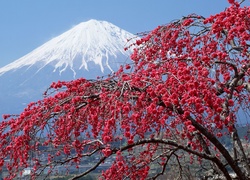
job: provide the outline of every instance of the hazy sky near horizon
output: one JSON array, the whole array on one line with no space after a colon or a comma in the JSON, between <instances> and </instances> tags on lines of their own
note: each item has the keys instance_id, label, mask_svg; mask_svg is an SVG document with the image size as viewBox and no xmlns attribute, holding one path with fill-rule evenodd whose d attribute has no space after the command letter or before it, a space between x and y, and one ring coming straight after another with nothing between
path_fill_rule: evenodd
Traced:
<instances>
[{"instance_id":1,"label":"hazy sky near horizon","mask_svg":"<svg viewBox=\"0 0 250 180\"><path fill-rule=\"evenodd\" d=\"M36 48L54 37L59 35L67 30L80 23L92 19L103 20L108 21L130 32L135 34L140 32L152 30L159 25L165 24L173 20L181 18L183 16L194 13L208 17L209 15L217 13L224 10L229 5L227 0L150 0L77 0L5 0L0 0L0 67L6 65L23 56ZM248 0L243 4L249 7L250 1Z\"/></svg>"}]
</instances>

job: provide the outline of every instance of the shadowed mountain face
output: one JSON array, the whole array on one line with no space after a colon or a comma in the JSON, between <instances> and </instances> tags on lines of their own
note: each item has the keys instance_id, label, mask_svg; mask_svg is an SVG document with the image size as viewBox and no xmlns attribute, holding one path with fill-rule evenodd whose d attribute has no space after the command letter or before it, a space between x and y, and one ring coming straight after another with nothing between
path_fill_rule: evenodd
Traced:
<instances>
[{"instance_id":1,"label":"shadowed mountain face","mask_svg":"<svg viewBox=\"0 0 250 180\"><path fill-rule=\"evenodd\" d=\"M41 99L43 93L53 81L64 80L70 80L82 77L89 79L93 79L99 76L103 76L115 71L123 64L130 61L129 58L131 51L124 51L124 47L128 46L127 40L135 38L134 35L108 22L104 21L91 20L80 24L47 42L33 51L17 60L1 68L0 69L0 114L11 114L20 113L29 102Z\"/></svg>"}]
</instances>

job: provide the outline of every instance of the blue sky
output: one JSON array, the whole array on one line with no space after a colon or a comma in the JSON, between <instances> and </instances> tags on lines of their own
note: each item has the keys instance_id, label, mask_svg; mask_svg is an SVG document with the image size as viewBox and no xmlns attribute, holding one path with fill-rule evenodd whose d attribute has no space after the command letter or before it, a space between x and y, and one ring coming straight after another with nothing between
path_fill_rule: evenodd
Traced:
<instances>
[{"instance_id":1,"label":"blue sky","mask_svg":"<svg viewBox=\"0 0 250 180\"><path fill-rule=\"evenodd\" d=\"M106 20L132 33L137 33L154 29L159 25L168 23L172 20L177 19L185 15L192 13L200 14L206 17L210 15L224 10L228 5L227 0L35 0L0 0L0 67L1 67L23 56L52 38L60 34L81 22L91 19ZM250 5L249 0L246 0L245 5Z\"/></svg>"}]
</instances>

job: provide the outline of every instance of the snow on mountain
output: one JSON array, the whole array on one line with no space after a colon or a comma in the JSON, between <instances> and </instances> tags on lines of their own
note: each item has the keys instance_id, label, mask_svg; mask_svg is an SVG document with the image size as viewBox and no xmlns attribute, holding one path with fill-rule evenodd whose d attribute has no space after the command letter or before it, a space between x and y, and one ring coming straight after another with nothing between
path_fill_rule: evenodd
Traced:
<instances>
[{"instance_id":1,"label":"snow on mountain","mask_svg":"<svg viewBox=\"0 0 250 180\"><path fill-rule=\"evenodd\" d=\"M3 114L20 113L25 106L31 101L35 101L42 98L43 93L53 81L64 80L70 80L81 77L94 79L98 76L104 76L118 69L123 64L130 61L129 54L130 56L131 51L124 51L124 48L129 45L127 41L129 39L134 39L136 36L110 23L105 21L89 20L89 21L81 23L62 34L52 39L21 58L1 68L0 69L0 115Z\"/></svg>"},{"instance_id":2,"label":"snow on mountain","mask_svg":"<svg viewBox=\"0 0 250 180\"><path fill-rule=\"evenodd\" d=\"M89 21L80 23L71 29L60 35L56 37L34 50L28 54L13 62L1 68L0 69L0 76L5 73L11 70L15 70L26 66L30 67L34 65L39 65L38 71L45 66L49 64L54 66L54 72L58 70L60 74L68 68L70 68L75 74L77 69L82 69L89 70L88 62L92 62L99 66L102 73L104 72L104 66L113 72L109 61L110 57L117 58L117 54L127 56L131 51L124 51L124 47L126 46L127 40L135 37L134 35L110 23L105 21L89 20Z\"/></svg>"}]
</instances>

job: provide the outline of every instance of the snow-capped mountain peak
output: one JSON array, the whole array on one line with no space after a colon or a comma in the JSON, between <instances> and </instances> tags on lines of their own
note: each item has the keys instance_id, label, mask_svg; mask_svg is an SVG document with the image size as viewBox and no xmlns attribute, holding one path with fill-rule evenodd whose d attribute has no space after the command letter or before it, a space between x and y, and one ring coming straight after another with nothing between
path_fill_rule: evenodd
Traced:
<instances>
[{"instance_id":1,"label":"snow-capped mountain peak","mask_svg":"<svg viewBox=\"0 0 250 180\"><path fill-rule=\"evenodd\" d=\"M101 72L104 72L105 68L113 71L110 60L111 57L115 58L119 55L124 55L128 57L129 51L124 52L124 48L127 44L127 40L135 37L134 35L108 22L95 20L92 19L86 22L83 22L75 26L69 30L47 42L26 55L15 61L1 68L0 69L0 76L6 72L26 67L28 68L34 66L38 67L38 72L44 67L51 64L54 68L54 72L58 71L60 74L67 69L71 69L75 74L77 70L82 69L89 70L88 62L92 62L100 67Z\"/></svg>"}]
</instances>

